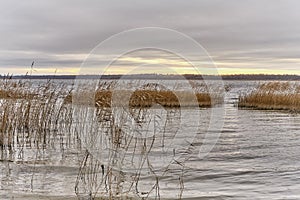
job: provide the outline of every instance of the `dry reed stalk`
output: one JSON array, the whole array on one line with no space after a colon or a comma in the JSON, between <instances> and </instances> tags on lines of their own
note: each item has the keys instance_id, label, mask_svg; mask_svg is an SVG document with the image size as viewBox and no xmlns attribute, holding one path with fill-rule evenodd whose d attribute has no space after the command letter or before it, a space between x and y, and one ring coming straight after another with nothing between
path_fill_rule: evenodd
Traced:
<instances>
[{"instance_id":1,"label":"dry reed stalk","mask_svg":"<svg viewBox=\"0 0 300 200\"><path fill-rule=\"evenodd\" d=\"M100 107L111 107L112 101L113 101L114 106L124 105L124 99L127 99L128 96L130 96L129 103L128 107L150 107L155 104L159 104L164 107L209 107L213 106L218 103L222 102L222 97L213 97L219 100L213 102L212 99L211 94L207 93L197 93L181 91L170 91L148 90L138 90L134 91L128 90L116 90L112 91L108 90L98 90L95 94L95 106ZM73 98L71 94L66 97L66 103L71 103ZM86 94L84 93L79 96L86 96Z\"/></svg>"},{"instance_id":2,"label":"dry reed stalk","mask_svg":"<svg viewBox=\"0 0 300 200\"><path fill-rule=\"evenodd\" d=\"M295 112L300 112L300 100L299 85L286 82L272 82L259 85L257 89L249 94L245 95L239 97L239 107L244 108L249 108L267 110L287 110Z\"/></svg>"},{"instance_id":3,"label":"dry reed stalk","mask_svg":"<svg viewBox=\"0 0 300 200\"><path fill-rule=\"evenodd\" d=\"M133 119L136 123L135 128L142 131L144 127L148 127L153 117L148 107L155 103L169 102L174 101L175 106L178 102L176 95L171 92L165 91L143 90L138 90L134 92L127 90L117 91L111 92L111 89L106 89L100 88L96 94L96 98L98 105L95 110L95 114L98 120L94 127L88 128L89 134L82 137L96 144L103 144L102 137L110 146L98 151L102 153L110 149L104 160L98 159L88 152L81 165L75 188L79 198L83 198L88 197L92 199L132 199L149 199L153 197L160 198L160 177L157 173L157 169L152 166L156 164L148 157L154 146L163 146L165 138L161 138L155 135L144 138L136 137L128 127L128 120ZM129 99L130 106L129 113L124 109L120 109L121 111L116 115L111 111L115 108L108 103L114 98L118 100ZM168 113L165 122L161 122L165 126L174 123L174 111L180 108L167 104L172 107L166 109ZM153 183L148 184L149 188L142 188L139 184L143 179L145 175L145 169L147 172L147 176L153 177ZM179 196L181 196L183 188L183 182L180 178ZM87 130L84 123L83 127L78 126L79 131L84 133ZM161 172L168 173L168 166ZM122 105L117 100L116 105ZM165 127L165 132L171 131ZM95 119L90 119L87 121L95 121ZM183 167L179 165L180 170ZM187 96L183 92L181 94ZM81 111L76 112L81 114ZM178 163L173 164L178 166ZM79 106L79 109L83 107Z\"/></svg>"},{"instance_id":4,"label":"dry reed stalk","mask_svg":"<svg viewBox=\"0 0 300 200\"><path fill-rule=\"evenodd\" d=\"M72 101L72 95L71 91L67 91L63 85L56 86L49 81L41 86L33 87L27 82L16 82L12 80L6 80L0 83L0 91L3 91L0 110L0 147L12 149L17 145L21 148L34 145L35 149L43 148L51 143L51 139L55 138L59 140L61 145L65 143L65 136L73 137L79 144L88 130L96 138L102 135L107 137L111 150L111 154L109 154L109 164L105 165L97 159L93 158L88 150L81 164L76 185L76 193L80 196L81 192L91 198L96 197L100 193L107 195L108 199L114 199L131 194L140 198L144 194L148 195L146 198L151 194L159 198L160 197L159 186L160 180L153 167L153 163L148 157L154 145L164 145L165 138L158 138L154 135L148 138L138 138L127 131L128 113L124 111L120 113L117 117L113 115L111 103L112 98L116 95L116 99L123 100L117 96L129 96L130 115L135 120L137 129L150 122L153 118L146 108L156 104L169 108L165 125L171 124L166 121L173 121L173 112L181 106L212 106L212 101L210 95L204 92L195 93L180 91L175 92L164 90L157 90L157 88L148 88L135 91L128 90L116 91L113 83L101 83L96 94L96 117L92 119L86 119L84 112L75 114L79 115L79 120L75 121L73 114L73 109L70 104ZM154 179L153 184L148 191L140 191L139 183L142 177L141 171L147 168ZM124 161L126 155L129 160L137 167L134 172L126 174L114 167ZM95 122L95 126L90 129L87 128L86 120ZM179 191L181 196L184 185L181 179ZM196 105L191 103L192 98L196 99ZM86 138L92 142L94 138ZM164 173L168 173L168 168L166 168ZM92 94L87 91L86 96ZM126 154L118 154L118 152L123 152ZM165 132L170 131L165 128Z\"/></svg>"},{"instance_id":5,"label":"dry reed stalk","mask_svg":"<svg viewBox=\"0 0 300 200\"><path fill-rule=\"evenodd\" d=\"M55 86L50 81L42 85L33 87L27 80L27 82L17 81L9 79L9 80L4 79L0 83L0 97L1 101L0 116L0 145L4 148L10 148L15 145L20 145L23 147L29 143L38 146L47 144L51 136L50 132L59 129L59 124L63 121L65 125L70 118L66 118L65 114L70 112L70 109L63 109L69 107L62 99L67 95L64 86ZM62 132L62 127L60 127L60 128Z\"/></svg>"}]
</instances>

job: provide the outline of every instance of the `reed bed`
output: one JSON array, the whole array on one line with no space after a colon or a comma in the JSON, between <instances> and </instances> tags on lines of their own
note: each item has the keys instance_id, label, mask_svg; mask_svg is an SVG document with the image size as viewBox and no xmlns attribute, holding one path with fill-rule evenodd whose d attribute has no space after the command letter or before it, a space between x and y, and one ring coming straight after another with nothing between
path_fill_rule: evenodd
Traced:
<instances>
[{"instance_id":1,"label":"reed bed","mask_svg":"<svg viewBox=\"0 0 300 200\"><path fill-rule=\"evenodd\" d=\"M263 110L286 110L294 112L300 112L300 85L296 83L282 82L271 82L267 83L264 83L260 85L253 91L249 94L243 95L239 97L239 101L238 106L242 108L249 108Z\"/></svg>"},{"instance_id":2,"label":"reed bed","mask_svg":"<svg viewBox=\"0 0 300 200\"><path fill-rule=\"evenodd\" d=\"M70 127L71 121L71 110L67 109L68 105L63 100L67 93L63 86L56 86L49 81L45 84L34 87L27 80L26 82L11 80L4 80L0 84L0 92L1 96L0 103L0 145L3 154L6 150L11 150L14 148L22 148L26 146L35 146L36 148L40 148L47 144L51 141L51 136L54 136L49 132L56 132L56 134L64 132ZM2 161L5 158L1 158Z\"/></svg>"},{"instance_id":3,"label":"reed bed","mask_svg":"<svg viewBox=\"0 0 300 200\"><path fill-rule=\"evenodd\" d=\"M122 101L125 96L131 95L129 102L129 107L150 107L154 105L154 104L158 104L164 107L210 107L222 102L221 97L216 101L213 102L212 99L211 94L207 93L197 93L181 91L174 92L172 91L145 90L138 90L134 91L128 90L111 91L107 90L98 90L95 94L95 105L99 107L112 107L112 100L115 106L123 105L118 100L118 99ZM65 98L67 103L72 103L72 94ZM113 95L118 98L112 99Z\"/></svg>"},{"instance_id":4,"label":"reed bed","mask_svg":"<svg viewBox=\"0 0 300 200\"><path fill-rule=\"evenodd\" d=\"M154 166L158 163L150 159L151 152L158 150L155 148L163 146L165 141L170 137L170 128L178 127L179 121L179 107L170 105L160 105L166 107L166 116L164 119L160 114L154 116L149 107L155 104L162 104L163 100L159 101L158 97L164 98L169 94L168 98L176 100L176 96L170 92L161 91L152 86L146 90L116 90L106 84L102 84L98 89L95 96L96 101L95 103L96 107L89 116L92 116L89 121L97 121L96 125L91 123L90 127L80 127L92 131L79 131L88 135L83 136L87 141L83 142L90 144L90 148L95 149L100 154L90 153L94 150L87 151L85 156L81 164L75 188L77 196L81 198L100 199L160 199L160 183L162 178L171 171L171 166L177 170L182 170L182 174L173 176L178 176L178 198L181 197L183 190L183 164L172 158L170 164L161 169ZM145 137L140 137L136 135L148 129L152 121L153 117L159 118L164 127L160 136L155 134ZM90 109L80 106L80 100L79 105L75 112L81 117L81 113L90 112ZM128 109L122 109L122 103L128 99L129 105ZM147 187L140 186L146 176L148 181ZM106 140L110 142L98 147L97 144L104 144ZM72 103L76 107L76 101ZM77 96L82 96L81 93ZM133 125L134 127L128 128Z\"/></svg>"},{"instance_id":5,"label":"reed bed","mask_svg":"<svg viewBox=\"0 0 300 200\"><path fill-rule=\"evenodd\" d=\"M183 181L182 177L184 171L183 164L172 158L170 164L160 169L155 167L156 161L151 160L149 156L152 151L157 151L157 147L162 146L168 138L168 128L173 127L179 124L175 117L179 120L178 112L174 115L179 108L168 109L166 120L160 122L165 125L160 136L154 134L147 137L137 137L128 126L128 120L133 119L135 123L135 128L136 132L142 132L144 127L148 127L153 117L152 113L146 107L133 107L128 114L125 109L120 111L117 116L113 115L112 108L104 107L98 107L94 112L93 119L99 122L91 125L87 130L94 130L94 132L81 131L87 134L83 136L90 143L90 151L86 151L86 154L81 164L75 187L76 195L81 198L100 199L153 199L151 198L160 199L160 180L171 171L171 167L175 167L177 175L172 176L178 176L178 198L181 197L183 190ZM146 176L148 179L148 187L140 186ZM97 144L103 144L109 140L109 144L97 146ZM82 108L80 106L76 113L80 113ZM178 175L178 170L182 170L182 174ZM91 149L95 149L99 153L90 153L95 152Z\"/></svg>"},{"instance_id":6,"label":"reed bed","mask_svg":"<svg viewBox=\"0 0 300 200\"><path fill-rule=\"evenodd\" d=\"M24 149L29 148L35 149L38 155L40 153L39 149L57 148L57 144L64 152L71 142L75 143L82 155L78 164L78 177L75 181L75 193L79 198L88 199L127 199L134 198L139 199L160 198L160 180L174 169L174 176L178 176L178 199L182 196L184 185L183 181L184 167L183 163L172 157L171 162L162 169L156 169L156 163L149 157L154 149L165 145L168 138L173 138L170 134L177 132L180 118L180 107L209 107L218 103L217 99L222 103L222 98L217 92L213 98L206 90L200 87L195 92L175 91L165 90L154 85L148 85L144 88L136 90L117 90L113 82L102 82L98 87L95 94L94 108L78 105L73 101L75 93L72 88L68 89L65 84L55 84L51 81L38 85L33 85L30 80L24 81L17 81L10 79L0 80L0 141L1 161L7 160L13 157L7 155L17 154L19 164L23 163ZM161 133L160 137L154 134L147 137L136 137L132 130L141 133L149 128L153 118L160 119L155 122L164 125L158 130L153 130ZM149 108L156 104L161 105L164 109L165 114L153 114ZM106 144L107 154L100 156L93 152L93 147L100 151L103 146L97 144ZM145 177L151 177L151 181L146 188L139 185ZM120 106L128 98L129 112ZM80 92L79 96L88 96L92 94L87 90L85 94ZM113 111L115 104L118 108L117 116ZM32 165L38 164L37 160L32 160ZM133 124L133 129L127 128ZM32 180L32 191L34 184ZM178 175L178 171L183 172ZM32 176L34 181L34 173Z\"/></svg>"},{"instance_id":7,"label":"reed bed","mask_svg":"<svg viewBox=\"0 0 300 200\"><path fill-rule=\"evenodd\" d=\"M7 80L5 79L1 81L0 94L0 99L31 99L36 95L32 93L34 92L32 91L28 91L28 89L24 90L24 88L28 88L28 83L23 82L19 81Z\"/></svg>"}]
</instances>

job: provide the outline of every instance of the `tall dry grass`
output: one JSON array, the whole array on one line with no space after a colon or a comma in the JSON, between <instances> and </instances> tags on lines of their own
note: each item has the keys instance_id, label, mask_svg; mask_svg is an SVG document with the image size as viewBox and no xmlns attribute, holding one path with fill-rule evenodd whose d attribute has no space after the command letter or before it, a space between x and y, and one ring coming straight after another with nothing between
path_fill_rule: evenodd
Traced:
<instances>
[{"instance_id":1,"label":"tall dry grass","mask_svg":"<svg viewBox=\"0 0 300 200\"><path fill-rule=\"evenodd\" d=\"M181 91L175 92L160 89L154 85L134 91L130 90L119 90L115 89L113 84L108 84L102 83L95 93L95 110L80 106L80 99L72 103L74 104L79 103L78 107L79 109L74 112L79 113L79 118L85 114L91 117L88 121L97 121L96 125L91 123L90 127L81 127L80 132L87 133L84 137L91 146L99 151L100 155L95 154L87 151L84 159L81 164L75 188L76 194L80 197L84 197L87 195L92 199L98 197L103 197L103 199L126 199L132 197L139 199L160 198L160 182L163 177L172 171L172 167L176 169L176 174L172 175L177 177L178 185L178 199L182 196L184 185L183 180L184 164L175 159L175 150L174 156L169 165L160 169L154 168L158 164L148 156L153 152L157 151L156 147L163 147L166 141L171 138L170 133L176 133L180 120L180 106L199 106L199 101L208 103L204 106L211 106L211 100L208 94L199 94L195 97L194 93ZM139 134L146 130L150 126L152 121L155 117L160 120L153 123L159 123L163 125L163 129L154 131L161 132L161 136L154 134L147 137L139 137L133 133ZM166 117L151 113L150 107L157 103L166 109ZM90 94L88 90L77 93L78 98L86 96L82 93ZM97 144L102 144L106 141L110 141L107 147L97 147ZM148 182L147 187L141 187L143 181L147 176ZM128 101L128 110L122 108L123 104ZM69 95L66 101L70 103L73 97ZM192 98L194 98L196 103L192 103Z\"/></svg>"},{"instance_id":2,"label":"tall dry grass","mask_svg":"<svg viewBox=\"0 0 300 200\"><path fill-rule=\"evenodd\" d=\"M79 110L75 110L76 104L72 101L73 97L72 89L67 90L65 85L55 84L51 81L38 85L34 85L29 81L17 81L10 79L0 80L0 151L14 154L16 149L20 149L18 157L22 157L22 149L27 148L39 149L45 149L57 144L65 151L67 140L74 140L79 147L80 151L84 150L85 154L82 158L79 168L78 177L75 181L75 192L79 197L87 198L105 197L113 199L129 196L146 199L150 197L160 198L160 178L171 171L171 166L176 169L174 175L178 177L178 198L182 195L184 185L183 181L184 165L175 159L159 175L154 162L148 157L154 147L163 146L169 134L177 131L179 116L179 107L199 106L203 107L212 106L219 101L213 101L210 95L199 87L195 92L175 91L164 90L151 86L134 91L130 90L115 90L113 82L99 83L95 97L95 109L79 106ZM164 126L159 131L163 133L163 137L157 137L155 134L146 138L139 138L132 134L132 130L128 129L128 120L134 120L134 128L140 131L144 131L144 127L148 127L153 117L149 107L157 103L166 109L166 117L164 122L161 115L156 116ZM107 156L108 162L104 163L98 158L83 144L96 145L104 142L108 143L110 152ZM116 96L117 102L122 99L122 95L129 96L129 112L121 109L117 116L113 113L112 101ZM126 173L121 169L115 167L124 165L125 160L135 166L133 171ZM141 188L140 183L145 177L144 170L148 171L146 177L152 177L152 184L148 184L148 188ZM87 90L87 94L79 94L79 96L86 96L91 95ZM8 158L2 155L0 161ZM222 96L217 96L218 100L222 101ZM32 161L34 165L37 161ZM194 97L195 101L191 101Z\"/></svg>"},{"instance_id":3,"label":"tall dry grass","mask_svg":"<svg viewBox=\"0 0 300 200\"><path fill-rule=\"evenodd\" d=\"M211 107L223 103L223 96L221 91L216 91L213 95L207 91L203 90L198 91L196 90L192 91L172 90L166 90L158 89L154 87L138 89L134 91L130 89L125 89L119 90L112 87L99 87L96 92L87 94L88 91L81 91L81 94L76 94L80 97L90 96L94 95L95 106L100 107L107 107L123 105L124 103L124 99L128 100L128 107L150 107L156 104L166 108L179 107ZM74 96L71 94L66 97L66 103L72 103Z\"/></svg>"},{"instance_id":4,"label":"tall dry grass","mask_svg":"<svg viewBox=\"0 0 300 200\"><path fill-rule=\"evenodd\" d=\"M129 107L150 107L155 104L159 104L164 107L209 107L213 106L218 103L221 103L221 96L218 101L213 102L211 98L211 94L207 93L196 93L196 94L192 92L178 91L174 93L173 91L168 91L146 90L138 90L134 91L126 90L115 91L103 90L98 90L95 94L95 102L96 106L101 107L111 107L112 98L113 94L117 94L119 99L122 100L122 96L126 96L131 93L131 95L129 103ZM72 95L66 96L66 102L71 103L72 101Z\"/></svg>"},{"instance_id":5,"label":"tall dry grass","mask_svg":"<svg viewBox=\"0 0 300 200\"><path fill-rule=\"evenodd\" d=\"M300 85L296 83L282 82L271 82L267 83L264 83L258 86L256 90L255 90L249 94L243 95L239 97L239 107L244 108L262 109L271 110L287 110L295 112L300 112Z\"/></svg>"},{"instance_id":6,"label":"tall dry grass","mask_svg":"<svg viewBox=\"0 0 300 200\"><path fill-rule=\"evenodd\" d=\"M11 149L14 147L22 148L25 146L31 146L33 145L38 148L49 143L51 136L50 132L63 132L71 125L71 110L67 109L68 105L63 100L68 93L64 88L64 86L58 86L49 81L41 85L33 87L30 81L17 81L9 79L0 80L0 145L2 149Z\"/></svg>"}]
</instances>

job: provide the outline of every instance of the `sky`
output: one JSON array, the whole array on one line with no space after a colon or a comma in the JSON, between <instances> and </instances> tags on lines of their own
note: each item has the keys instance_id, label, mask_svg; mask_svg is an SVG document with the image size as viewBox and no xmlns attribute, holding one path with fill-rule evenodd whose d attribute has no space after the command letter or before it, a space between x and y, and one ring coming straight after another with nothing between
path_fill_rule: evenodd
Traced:
<instances>
[{"instance_id":1,"label":"sky","mask_svg":"<svg viewBox=\"0 0 300 200\"><path fill-rule=\"evenodd\" d=\"M173 30L185 35L201 45L216 66L218 73L223 74L300 74L300 0L191 0L187 1L181 0L135 0L101 0L28 0L24 1L10 0L0 0L0 74L24 74L28 72L34 74L65 74L92 73L93 68L109 61L113 57L107 56L114 51L105 52L93 57L94 65L83 70L83 65L93 49L102 42L116 34L132 29L147 27L159 27ZM165 70L169 74L174 69L176 73L194 73L193 67L175 52L168 52L156 49L144 50L122 54L108 73L127 73L137 66L144 66L145 72L161 73L171 65L172 70ZM161 43L167 47L172 44L176 44L184 50L185 46L175 40L166 38ZM129 47L128 41L119 43L115 48ZM201 66L201 58L195 54L193 59L198 60ZM29 66L35 61L33 69ZM134 43L134 38L130 38L130 42ZM188 52L192 54L196 52Z\"/></svg>"}]
</instances>

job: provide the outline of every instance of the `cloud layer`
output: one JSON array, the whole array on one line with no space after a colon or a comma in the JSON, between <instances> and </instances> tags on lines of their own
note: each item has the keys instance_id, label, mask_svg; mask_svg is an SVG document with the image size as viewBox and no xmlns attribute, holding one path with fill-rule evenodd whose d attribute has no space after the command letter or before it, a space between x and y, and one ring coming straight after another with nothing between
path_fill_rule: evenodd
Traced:
<instances>
[{"instance_id":1,"label":"cloud layer","mask_svg":"<svg viewBox=\"0 0 300 200\"><path fill-rule=\"evenodd\" d=\"M299 10L300 2L296 0L247 0L243 1L235 0L194 0L186 1L170 0L154 1L112 0L108 1L60 0L43 1L37 0L18 1L14 0L8 1L0 0L0 73L24 73L28 70L32 60L36 61L37 73L50 73L56 69L61 73L76 73L85 57L99 43L112 35L128 29L143 27L164 27L179 31L191 37L201 44L207 50L214 60L222 73L238 73L247 72L300 74L300 14ZM162 41L167 43L177 41Z\"/></svg>"}]
</instances>

